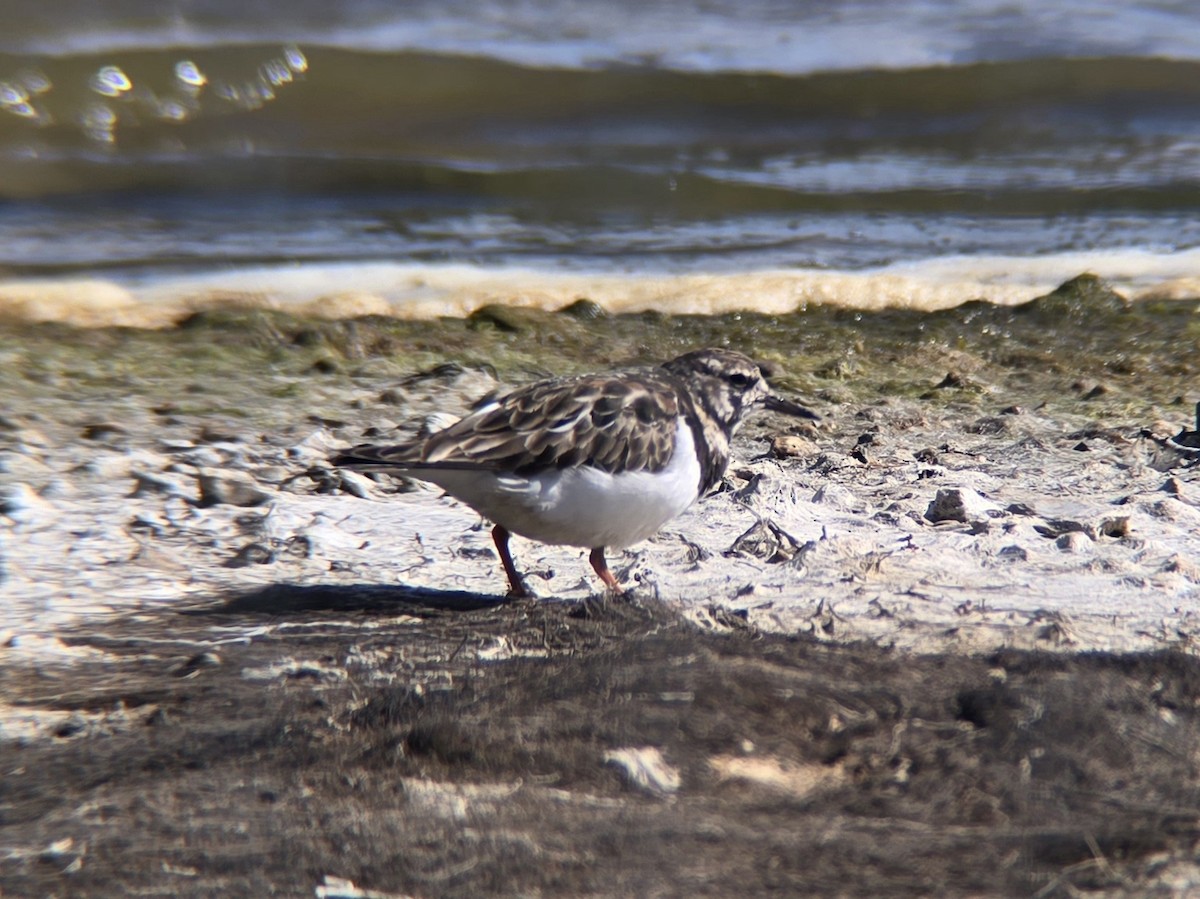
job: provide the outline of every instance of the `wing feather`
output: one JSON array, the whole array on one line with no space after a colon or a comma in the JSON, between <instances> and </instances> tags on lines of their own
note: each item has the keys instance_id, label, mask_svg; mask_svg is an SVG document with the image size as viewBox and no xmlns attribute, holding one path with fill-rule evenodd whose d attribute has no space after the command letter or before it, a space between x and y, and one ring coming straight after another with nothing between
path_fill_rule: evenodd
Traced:
<instances>
[{"instance_id":1,"label":"wing feather","mask_svg":"<svg viewBox=\"0 0 1200 899\"><path fill-rule=\"evenodd\" d=\"M595 376L533 383L498 399L416 445L355 447L333 461L343 465L394 465L397 469L446 468L481 468L527 475L586 463L611 473L633 470L658 471L667 465L673 452L679 407L673 385L660 374L651 371L623 377Z\"/></svg>"}]
</instances>

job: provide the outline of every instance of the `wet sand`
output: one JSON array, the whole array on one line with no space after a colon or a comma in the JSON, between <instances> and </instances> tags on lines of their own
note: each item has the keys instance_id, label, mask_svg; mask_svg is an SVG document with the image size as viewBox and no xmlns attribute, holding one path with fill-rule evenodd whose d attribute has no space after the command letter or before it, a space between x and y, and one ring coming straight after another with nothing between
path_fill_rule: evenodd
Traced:
<instances>
[{"instance_id":1,"label":"wet sand","mask_svg":"<svg viewBox=\"0 0 1200 899\"><path fill-rule=\"evenodd\" d=\"M615 316L582 302L563 314L492 305L465 319L322 321L257 310L202 313L161 331L10 325L3 330L4 618L0 744L19 776L5 777L2 878L14 891L87 894L149 886L182 895L265 891L352 896L337 878L390 895L587 894L802 891L1140 894L1194 883L1198 674L1193 647L1200 609L1200 491L1194 461L1163 442L1193 424L1197 347L1193 301L1128 304L1088 277L1023 308L970 304L937 314L812 309L793 315ZM331 447L402 434L433 412L459 411L481 393L543 373L658 360L686 347L724 342L771 362L780 391L796 393L824 416L818 428L763 416L745 428L724 487L648 542L611 560L637 601L599 602L582 552L517 542L517 558L542 600L508 605L486 528L468 509L405 481L339 475L322 463Z\"/></svg>"}]
</instances>

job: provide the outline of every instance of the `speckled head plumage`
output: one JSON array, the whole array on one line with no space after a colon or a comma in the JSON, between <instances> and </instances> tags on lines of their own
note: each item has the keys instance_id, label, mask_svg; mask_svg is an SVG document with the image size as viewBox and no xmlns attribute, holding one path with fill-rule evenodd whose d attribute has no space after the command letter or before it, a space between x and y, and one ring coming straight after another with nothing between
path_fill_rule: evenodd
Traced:
<instances>
[{"instance_id":1,"label":"speckled head plumage","mask_svg":"<svg viewBox=\"0 0 1200 899\"><path fill-rule=\"evenodd\" d=\"M759 406L796 416L816 418L808 409L773 396L759 363L738 352L719 348L704 348L686 353L663 364L662 368L679 380L686 389L679 392L696 436L698 451L701 446L707 448L707 459L701 458L702 478L701 495L711 490L721 479L729 461L730 442L747 414Z\"/></svg>"},{"instance_id":2,"label":"speckled head plumage","mask_svg":"<svg viewBox=\"0 0 1200 899\"><path fill-rule=\"evenodd\" d=\"M708 348L689 352L663 364L662 368L684 381L715 422L730 435L734 433L748 411L756 405L763 403L770 394L770 389L758 364L745 355L729 350Z\"/></svg>"}]
</instances>

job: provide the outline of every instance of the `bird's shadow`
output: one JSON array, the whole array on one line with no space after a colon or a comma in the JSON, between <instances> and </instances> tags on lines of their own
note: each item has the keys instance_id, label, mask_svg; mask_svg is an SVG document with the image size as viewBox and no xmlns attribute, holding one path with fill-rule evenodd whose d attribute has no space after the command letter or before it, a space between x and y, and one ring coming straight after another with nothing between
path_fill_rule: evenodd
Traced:
<instances>
[{"instance_id":1,"label":"bird's shadow","mask_svg":"<svg viewBox=\"0 0 1200 899\"><path fill-rule=\"evenodd\" d=\"M197 605L179 611L188 616L265 615L280 617L324 612L401 613L421 616L458 612L468 612L498 608L510 601L507 597L484 595L467 591L443 590L405 585L353 584L308 584L277 583L249 591L230 592L211 597Z\"/></svg>"}]
</instances>

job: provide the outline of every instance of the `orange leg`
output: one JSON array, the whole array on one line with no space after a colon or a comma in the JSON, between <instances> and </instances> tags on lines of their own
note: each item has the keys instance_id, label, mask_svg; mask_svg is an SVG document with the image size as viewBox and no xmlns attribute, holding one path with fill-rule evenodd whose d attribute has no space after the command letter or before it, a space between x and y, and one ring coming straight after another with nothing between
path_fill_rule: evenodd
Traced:
<instances>
[{"instance_id":1,"label":"orange leg","mask_svg":"<svg viewBox=\"0 0 1200 899\"><path fill-rule=\"evenodd\" d=\"M591 550L589 560L596 573L609 589L617 593L622 593L618 580L608 567L604 553L604 547L596 547Z\"/></svg>"},{"instance_id":2,"label":"orange leg","mask_svg":"<svg viewBox=\"0 0 1200 899\"><path fill-rule=\"evenodd\" d=\"M510 533L500 525L496 525L492 531L492 535L510 586L508 596L515 598L530 598L534 595L525 585L521 576L516 568L509 549L508 544Z\"/></svg>"}]
</instances>

